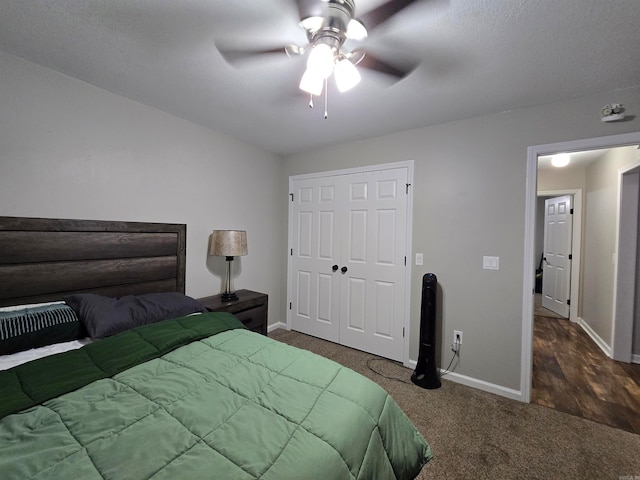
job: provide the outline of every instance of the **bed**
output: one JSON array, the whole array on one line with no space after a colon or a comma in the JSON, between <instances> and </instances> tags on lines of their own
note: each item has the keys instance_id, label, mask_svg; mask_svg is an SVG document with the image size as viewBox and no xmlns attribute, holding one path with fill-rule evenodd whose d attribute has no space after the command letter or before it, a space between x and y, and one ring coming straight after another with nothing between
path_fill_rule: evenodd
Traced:
<instances>
[{"instance_id":1,"label":"bed","mask_svg":"<svg viewBox=\"0 0 640 480\"><path fill-rule=\"evenodd\" d=\"M413 479L433 456L427 443L389 395L376 384L337 363L247 330L232 314L208 312L185 294L186 225L170 224L0 217L0 302L6 320L58 317L76 318L62 321L72 342L93 339L65 351L0 370L0 470L2 478L163 479ZM14 335L3 348L12 351L33 345L49 349L42 337L16 344Z\"/></svg>"}]
</instances>

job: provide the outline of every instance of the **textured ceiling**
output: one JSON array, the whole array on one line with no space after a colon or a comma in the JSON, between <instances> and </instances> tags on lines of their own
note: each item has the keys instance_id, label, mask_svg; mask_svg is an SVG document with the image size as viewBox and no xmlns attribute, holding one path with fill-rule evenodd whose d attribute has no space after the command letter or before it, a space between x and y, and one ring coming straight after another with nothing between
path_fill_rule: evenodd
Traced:
<instances>
[{"instance_id":1,"label":"textured ceiling","mask_svg":"<svg viewBox=\"0 0 640 480\"><path fill-rule=\"evenodd\" d=\"M329 91L329 119L323 120L323 102L319 98L314 109L307 108L308 100L296 87L304 68L304 59L277 54L231 66L223 60L215 45L269 49L288 43L305 44L305 35L297 26L297 7L292 0L20 0L0 2L0 49L20 57L279 154L288 154L313 148L480 115L640 85L640 0L421 0L376 29L361 45L385 59L420 60L420 64L409 76L395 83L385 75L363 70L363 80L354 90L340 95L332 86ZM382 0L357 0L357 13L361 14L380 4Z\"/></svg>"}]
</instances>

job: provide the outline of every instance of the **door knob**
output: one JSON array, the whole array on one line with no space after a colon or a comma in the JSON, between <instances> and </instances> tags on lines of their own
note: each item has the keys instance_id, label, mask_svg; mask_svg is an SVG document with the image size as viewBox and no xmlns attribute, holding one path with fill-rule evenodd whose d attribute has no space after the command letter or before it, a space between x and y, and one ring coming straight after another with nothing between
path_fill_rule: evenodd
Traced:
<instances>
[{"instance_id":1,"label":"door knob","mask_svg":"<svg viewBox=\"0 0 640 480\"><path fill-rule=\"evenodd\" d=\"M339 265L333 265L332 268L333 272L337 271L339 267L337 266Z\"/></svg>"},{"instance_id":2,"label":"door knob","mask_svg":"<svg viewBox=\"0 0 640 480\"><path fill-rule=\"evenodd\" d=\"M343 266L341 269L341 271L343 274L347 272L347 270L348 270L346 266Z\"/></svg>"}]
</instances>

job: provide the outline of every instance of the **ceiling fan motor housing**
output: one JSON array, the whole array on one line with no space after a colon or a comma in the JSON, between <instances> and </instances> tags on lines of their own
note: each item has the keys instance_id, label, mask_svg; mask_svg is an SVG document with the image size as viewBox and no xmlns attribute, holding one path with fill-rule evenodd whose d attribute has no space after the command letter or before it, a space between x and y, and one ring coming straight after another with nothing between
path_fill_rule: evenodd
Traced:
<instances>
[{"instance_id":1,"label":"ceiling fan motor housing","mask_svg":"<svg viewBox=\"0 0 640 480\"><path fill-rule=\"evenodd\" d=\"M331 47L337 50L340 48L347 38L347 29L350 21L354 18L355 8L355 2L352 0L329 0L322 14L322 23L319 28L311 30L307 30L307 34L310 44L326 43Z\"/></svg>"}]
</instances>

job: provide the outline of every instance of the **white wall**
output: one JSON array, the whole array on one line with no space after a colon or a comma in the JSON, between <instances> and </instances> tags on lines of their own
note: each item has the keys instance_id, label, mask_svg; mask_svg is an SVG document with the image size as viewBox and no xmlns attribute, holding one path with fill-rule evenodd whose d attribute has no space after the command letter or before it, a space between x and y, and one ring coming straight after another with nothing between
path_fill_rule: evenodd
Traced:
<instances>
[{"instance_id":1,"label":"white wall","mask_svg":"<svg viewBox=\"0 0 640 480\"><path fill-rule=\"evenodd\" d=\"M293 175L413 159L415 163L413 252L424 252L424 267L412 266L411 333L411 359L417 359L419 326L420 278L431 271L437 275L443 292L441 342L447 347L454 329L464 331L464 341L456 373L519 392L522 331L522 300L526 170L528 146L632 132L640 130L640 87L625 90L553 104L499 113L296 154L286 158L285 175ZM636 117L630 121L610 124L600 122L600 107L614 100L624 104L629 114ZM500 256L500 271L482 270L482 255ZM450 356L449 348L443 348L439 366L447 366Z\"/></svg>"},{"instance_id":2,"label":"white wall","mask_svg":"<svg viewBox=\"0 0 640 480\"><path fill-rule=\"evenodd\" d=\"M222 259L207 260L208 237L215 228L247 229L249 255L241 258L239 272L235 282L236 289L246 288L269 293L269 322L283 321L283 284L279 281L286 265L286 232L280 229L286 214L280 203L287 189L281 158L228 137L0 52L0 215L178 223L187 223L186 293L198 297L218 293L224 266Z\"/></svg>"}]
</instances>

